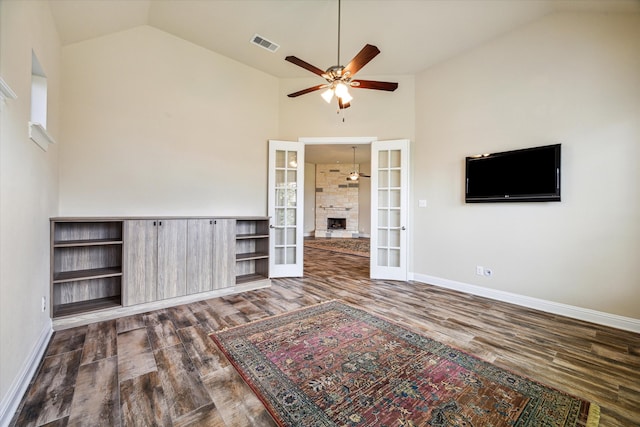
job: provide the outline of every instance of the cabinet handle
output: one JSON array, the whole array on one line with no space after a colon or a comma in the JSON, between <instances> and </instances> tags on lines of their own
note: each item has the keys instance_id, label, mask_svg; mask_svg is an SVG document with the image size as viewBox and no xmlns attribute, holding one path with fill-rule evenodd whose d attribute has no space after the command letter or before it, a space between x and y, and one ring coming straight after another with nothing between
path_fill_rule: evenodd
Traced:
<instances>
[{"instance_id":1,"label":"cabinet handle","mask_svg":"<svg viewBox=\"0 0 640 427\"><path fill-rule=\"evenodd\" d=\"M162 226L162 221L159 221L159 226Z\"/></svg>"},{"instance_id":2,"label":"cabinet handle","mask_svg":"<svg viewBox=\"0 0 640 427\"><path fill-rule=\"evenodd\" d=\"M153 226L156 226L156 221L153 221Z\"/></svg>"},{"instance_id":3,"label":"cabinet handle","mask_svg":"<svg viewBox=\"0 0 640 427\"><path fill-rule=\"evenodd\" d=\"M210 224L212 225L213 224L213 220L210 220Z\"/></svg>"}]
</instances>

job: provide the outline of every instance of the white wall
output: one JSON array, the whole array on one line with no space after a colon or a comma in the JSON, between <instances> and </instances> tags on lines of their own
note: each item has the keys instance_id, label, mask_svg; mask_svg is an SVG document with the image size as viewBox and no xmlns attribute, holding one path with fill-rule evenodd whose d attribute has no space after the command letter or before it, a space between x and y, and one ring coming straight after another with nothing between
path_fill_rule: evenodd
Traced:
<instances>
[{"instance_id":1,"label":"white wall","mask_svg":"<svg viewBox=\"0 0 640 427\"><path fill-rule=\"evenodd\" d=\"M28 381L29 358L39 351L38 345L45 344L51 329L48 309L41 313L41 297L49 298L49 217L57 214L58 182L58 146L52 144L46 152L28 138L28 123L30 119L31 53L34 50L48 78L48 110L47 131L59 141L60 90L60 47L48 4L40 1L0 1L0 75L17 95L17 99L8 101L1 107L0 140L0 403L0 425L3 412L12 410L11 396L17 392L22 380Z\"/></svg>"},{"instance_id":2,"label":"white wall","mask_svg":"<svg viewBox=\"0 0 640 427\"><path fill-rule=\"evenodd\" d=\"M413 200L428 199L427 209L414 209L413 272L633 318L640 320L640 167L640 15L556 14L545 18L420 74L416 79L416 142L413 146ZM464 204L464 157L472 154L528 147L562 142L562 203ZM474 275L476 264L493 268L493 278Z\"/></svg>"},{"instance_id":3,"label":"white wall","mask_svg":"<svg viewBox=\"0 0 640 427\"><path fill-rule=\"evenodd\" d=\"M144 26L63 47L63 139L60 167L60 210L62 215L267 215L267 140L278 136L278 79L151 27Z\"/></svg>"},{"instance_id":4,"label":"white wall","mask_svg":"<svg viewBox=\"0 0 640 427\"><path fill-rule=\"evenodd\" d=\"M304 236L312 236L315 230L315 197L316 181L315 177L316 173L316 165L311 163L305 163L304 190Z\"/></svg>"},{"instance_id":5,"label":"white wall","mask_svg":"<svg viewBox=\"0 0 640 427\"><path fill-rule=\"evenodd\" d=\"M371 233L371 178L359 178L359 215L358 219L359 233L363 236L370 237ZM359 168L359 172L367 175L371 175L371 162L360 163Z\"/></svg>"}]
</instances>

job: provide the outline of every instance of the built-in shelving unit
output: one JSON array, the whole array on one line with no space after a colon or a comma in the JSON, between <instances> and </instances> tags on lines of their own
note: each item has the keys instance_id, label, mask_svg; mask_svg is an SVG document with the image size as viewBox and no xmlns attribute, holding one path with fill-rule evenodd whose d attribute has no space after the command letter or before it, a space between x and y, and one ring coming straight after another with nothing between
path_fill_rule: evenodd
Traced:
<instances>
[{"instance_id":1,"label":"built-in shelving unit","mask_svg":"<svg viewBox=\"0 0 640 427\"><path fill-rule=\"evenodd\" d=\"M121 220L93 220L51 219L51 301L52 317L60 317L121 306L123 233Z\"/></svg>"},{"instance_id":2,"label":"built-in shelving unit","mask_svg":"<svg viewBox=\"0 0 640 427\"><path fill-rule=\"evenodd\" d=\"M236 222L236 285L269 278L269 220L266 218L258 218L254 219L238 219Z\"/></svg>"},{"instance_id":3,"label":"built-in shelving unit","mask_svg":"<svg viewBox=\"0 0 640 427\"><path fill-rule=\"evenodd\" d=\"M155 309L205 298L210 298L269 286L269 217L167 217L71 218L51 218L51 314L55 325L68 325L142 312L146 309Z\"/></svg>"}]
</instances>

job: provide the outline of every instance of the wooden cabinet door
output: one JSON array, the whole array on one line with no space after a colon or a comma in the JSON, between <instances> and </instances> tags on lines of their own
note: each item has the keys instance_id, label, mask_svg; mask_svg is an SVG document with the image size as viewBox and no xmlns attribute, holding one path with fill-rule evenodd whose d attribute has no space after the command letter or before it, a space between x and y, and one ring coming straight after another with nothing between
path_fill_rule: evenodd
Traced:
<instances>
[{"instance_id":1,"label":"wooden cabinet door","mask_svg":"<svg viewBox=\"0 0 640 427\"><path fill-rule=\"evenodd\" d=\"M236 219L216 219L214 222L214 242L213 246L214 250L213 289L218 289L235 286L236 282L235 274L236 256Z\"/></svg>"},{"instance_id":2,"label":"wooden cabinet door","mask_svg":"<svg viewBox=\"0 0 640 427\"><path fill-rule=\"evenodd\" d=\"M213 284L213 265L214 257L213 253L214 219L189 219L187 226L187 271L186 294L193 294L212 290Z\"/></svg>"},{"instance_id":3,"label":"wooden cabinet door","mask_svg":"<svg viewBox=\"0 0 640 427\"><path fill-rule=\"evenodd\" d=\"M157 289L157 299L160 300L186 295L186 265L187 243L187 220L158 220L158 258Z\"/></svg>"},{"instance_id":4,"label":"wooden cabinet door","mask_svg":"<svg viewBox=\"0 0 640 427\"><path fill-rule=\"evenodd\" d=\"M156 221L146 220L125 220L124 224L123 273L122 293L124 307L156 300L158 233Z\"/></svg>"}]
</instances>

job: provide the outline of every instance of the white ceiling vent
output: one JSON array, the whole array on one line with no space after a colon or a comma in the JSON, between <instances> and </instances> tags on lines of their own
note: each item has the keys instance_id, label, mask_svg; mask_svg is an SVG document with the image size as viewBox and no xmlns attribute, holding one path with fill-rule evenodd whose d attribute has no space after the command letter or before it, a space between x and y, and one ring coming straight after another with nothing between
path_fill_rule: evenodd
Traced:
<instances>
[{"instance_id":1,"label":"white ceiling vent","mask_svg":"<svg viewBox=\"0 0 640 427\"><path fill-rule=\"evenodd\" d=\"M251 40L251 44L252 43L270 51L270 52L274 52L281 47L277 44L272 42L257 34L254 34Z\"/></svg>"}]
</instances>

